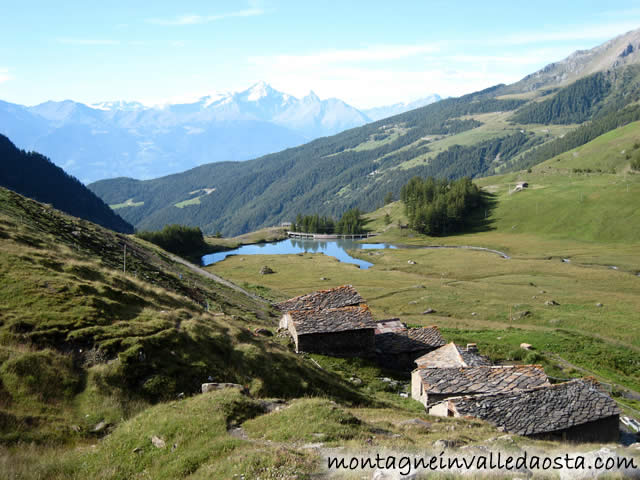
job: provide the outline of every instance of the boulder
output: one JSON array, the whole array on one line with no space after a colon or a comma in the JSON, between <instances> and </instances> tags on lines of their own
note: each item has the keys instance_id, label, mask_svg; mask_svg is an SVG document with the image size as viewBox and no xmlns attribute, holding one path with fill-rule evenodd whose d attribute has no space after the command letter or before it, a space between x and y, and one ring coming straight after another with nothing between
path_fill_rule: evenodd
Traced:
<instances>
[{"instance_id":1,"label":"boulder","mask_svg":"<svg viewBox=\"0 0 640 480\"><path fill-rule=\"evenodd\" d=\"M210 392L229 388L233 389L237 389L244 393L245 393L245 389L242 385L233 383L203 383L201 387L202 393L206 393Z\"/></svg>"},{"instance_id":2,"label":"boulder","mask_svg":"<svg viewBox=\"0 0 640 480\"><path fill-rule=\"evenodd\" d=\"M533 348L531 344L525 343L521 343L520 346L521 349L528 350L532 350Z\"/></svg>"},{"instance_id":3,"label":"boulder","mask_svg":"<svg viewBox=\"0 0 640 480\"><path fill-rule=\"evenodd\" d=\"M166 447L166 443L163 439L155 435L151 437L151 443L157 448L161 449Z\"/></svg>"},{"instance_id":4,"label":"boulder","mask_svg":"<svg viewBox=\"0 0 640 480\"><path fill-rule=\"evenodd\" d=\"M415 265L416 263L416 262L412 260L408 260L407 264L408 263L410 265Z\"/></svg>"},{"instance_id":5,"label":"boulder","mask_svg":"<svg viewBox=\"0 0 640 480\"><path fill-rule=\"evenodd\" d=\"M271 274L276 273L268 266L264 266L261 268L259 273L263 275L267 274Z\"/></svg>"},{"instance_id":6,"label":"boulder","mask_svg":"<svg viewBox=\"0 0 640 480\"><path fill-rule=\"evenodd\" d=\"M550 306L555 306L559 305L559 303L552 299L545 302L545 305Z\"/></svg>"},{"instance_id":7,"label":"boulder","mask_svg":"<svg viewBox=\"0 0 640 480\"><path fill-rule=\"evenodd\" d=\"M426 314L430 314L437 313L435 312L437 311L432 308L428 308L428 309L422 312L422 313L426 315Z\"/></svg>"}]
</instances>

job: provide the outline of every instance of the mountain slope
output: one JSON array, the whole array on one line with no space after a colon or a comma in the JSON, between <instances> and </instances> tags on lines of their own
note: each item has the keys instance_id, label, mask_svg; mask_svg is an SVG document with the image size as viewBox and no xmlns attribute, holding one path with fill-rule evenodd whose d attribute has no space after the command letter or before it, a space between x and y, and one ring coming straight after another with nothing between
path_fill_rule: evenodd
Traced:
<instances>
[{"instance_id":1,"label":"mountain slope","mask_svg":"<svg viewBox=\"0 0 640 480\"><path fill-rule=\"evenodd\" d=\"M34 152L27 153L16 148L8 138L0 135L0 185L42 202L50 203L56 208L73 215L89 220L116 231L128 233L133 232L133 227L110 209L103 201L76 179L70 176L43 156Z\"/></svg>"},{"instance_id":2,"label":"mountain slope","mask_svg":"<svg viewBox=\"0 0 640 480\"><path fill-rule=\"evenodd\" d=\"M363 110L363 113L373 121L381 120L381 119L396 115L418 108L425 106L438 101L442 99L438 94L433 94L423 98L409 102L396 103L396 104L378 107L375 107Z\"/></svg>"},{"instance_id":3,"label":"mountain slope","mask_svg":"<svg viewBox=\"0 0 640 480\"><path fill-rule=\"evenodd\" d=\"M299 99L276 90L262 82L244 91L203 97L194 102L149 108L135 102L104 102L89 106L69 100L58 102L49 101L31 108L0 102L0 132L8 135L22 148L42 152L70 173L84 181L121 176L152 178L188 169L205 163L244 160L298 145L317 137L331 135L343 130L368 123L369 118L358 110L337 99L320 100L315 94Z\"/></svg>"},{"instance_id":4,"label":"mountain slope","mask_svg":"<svg viewBox=\"0 0 640 480\"><path fill-rule=\"evenodd\" d=\"M277 322L268 305L192 271L155 246L65 214L0 187L0 333L0 444L18 441L57 442L104 434L110 427L156 401L199 392L201 384L208 381L233 382L245 385L258 395L287 397L326 394L357 402L361 395L332 375L315 368L278 343L252 333L253 327L272 329Z\"/></svg>"},{"instance_id":5,"label":"mountain slope","mask_svg":"<svg viewBox=\"0 0 640 480\"><path fill-rule=\"evenodd\" d=\"M458 98L442 100L430 105L239 165L203 166L196 170L169 177L138 183L120 179L92 184L90 188L112 205L130 204L121 210L122 215L140 228L157 229L168 223L180 222L199 226L209 233L218 231L232 235L291 220L298 214L316 213L337 216L354 206L368 211L379 206L387 192L398 194L401 186L413 175L455 178L463 176L478 177L531 166L584 143L607 131L638 119L640 94L640 61L625 45L619 52L626 60L606 71L584 76L569 84L528 91L519 84L497 86ZM640 34L640 29L607 44L618 45ZM591 58L595 64L603 47L597 47ZM207 188L208 195L192 193Z\"/></svg>"}]
</instances>

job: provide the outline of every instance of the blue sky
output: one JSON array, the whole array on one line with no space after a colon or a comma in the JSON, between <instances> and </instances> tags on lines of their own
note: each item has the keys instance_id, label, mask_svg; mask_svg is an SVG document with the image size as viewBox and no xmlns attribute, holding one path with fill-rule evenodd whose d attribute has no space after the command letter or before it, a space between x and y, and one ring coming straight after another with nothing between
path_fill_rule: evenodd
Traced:
<instances>
[{"instance_id":1,"label":"blue sky","mask_svg":"<svg viewBox=\"0 0 640 480\"><path fill-rule=\"evenodd\" d=\"M591 48L619 34L640 27L640 7L633 7L633 2L469 1L281 1L277 0L247 1L61 1L0 0L0 100L30 105L49 100L73 99L87 103L109 100L137 100L147 103L188 100L213 92L242 90L263 79L275 88L300 97L312 90L322 98L338 97L360 108L405 101L436 93L445 96L456 96L500 83L510 83L578 49Z\"/></svg>"}]
</instances>

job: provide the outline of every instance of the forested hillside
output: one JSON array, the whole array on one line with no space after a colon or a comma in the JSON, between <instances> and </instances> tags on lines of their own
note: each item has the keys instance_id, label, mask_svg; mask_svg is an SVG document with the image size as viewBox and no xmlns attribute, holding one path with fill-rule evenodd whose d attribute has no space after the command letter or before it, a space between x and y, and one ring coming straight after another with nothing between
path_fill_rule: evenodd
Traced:
<instances>
[{"instance_id":1,"label":"forested hillside","mask_svg":"<svg viewBox=\"0 0 640 480\"><path fill-rule=\"evenodd\" d=\"M0 135L0 185L39 201L51 204L56 208L75 216L89 220L116 231L126 233L133 233L133 227L110 209L102 200L75 178L69 175L45 157L35 152L27 152L17 149L7 137Z\"/></svg>"},{"instance_id":2,"label":"forested hillside","mask_svg":"<svg viewBox=\"0 0 640 480\"><path fill-rule=\"evenodd\" d=\"M640 111L635 102L640 99L640 66L630 65L623 68L592 74L562 88L548 88L535 92L514 93L513 87L500 85L458 98L447 99L418 109L251 161L240 163L227 162L202 166L184 173L147 181L139 181L123 178L97 182L88 186L138 228L155 230L167 224L178 223L201 227L205 233L220 232L231 235L294 220L297 214L339 217L351 207L369 211L382 205L385 195L392 191L397 197L401 188L414 176L456 179L464 176L474 178L531 166L591 140L601 134L637 119Z\"/></svg>"}]
</instances>

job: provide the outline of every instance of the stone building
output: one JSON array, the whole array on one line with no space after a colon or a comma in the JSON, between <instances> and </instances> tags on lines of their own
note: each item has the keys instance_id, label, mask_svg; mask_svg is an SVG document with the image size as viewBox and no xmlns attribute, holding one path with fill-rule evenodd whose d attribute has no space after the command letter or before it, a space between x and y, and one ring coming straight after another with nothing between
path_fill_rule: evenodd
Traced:
<instances>
[{"instance_id":1,"label":"stone building","mask_svg":"<svg viewBox=\"0 0 640 480\"><path fill-rule=\"evenodd\" d=\"M412 397L427 407L451 397L506 392L550 385L547 377L541 365L519 365L517 366L485 366L454 368L418 368L412 372Z\"/></svg>"},{"instance_id":2,"label":"stone building","mask_svg":"<svg viewBox=\"0 0 640 480\"><path fill-rule=\"evenodd\" d=\"M285 313L281 322L287 328L295 343L295 351L340 356L357 356L368 357L375 355L375 325L370 309L365 305L316 310L292 310Z\"/></svg>"},{"instance_id":3,"label":"stone building","mask_svg":"<svg viewBox=\"0 0 640 480\"><path fill-rule=\"evenodd\" d=\"M455 368L481 366L489 366L493 364L487 357L479 354L476 344L468 344L465 349L451 342L416 359L415 362L418 368Z\"/></svg>"},{"instance_id":4,"label":"stone building","mask_svg":"<svg viewBox=\"0 0 640 480\"><path fill-rule=\"evenodd\" d=\"M617 442L619 434L619 410L615 402L600 386L595 380L586 378L574 380L556 385L545 385L531 389L481 395L450 398L431 407L429 413L435 415L459 417L472 417L482 419L510 433L544 439L580 442Z\"/></svg>"},{"instance_id":5,"label":"stone building","mask_svg":"<svg viewBox=\"0 0 640 480\"><path fill-rule=\"evenodd\" d=\"M365 301L351 285L345 285L336 288L321 290L289 299L274 305L276 309L283 313L294 310L299 311L329 309L350 306L364 305ZM280 328L288 328L285 322L285 314L280 322Z\"/></svg>"},{"instance_id":6,"label":"stone building","mask_svg":"<svg viewBox=\"0 0 640 480\"><path fill-rule=\"evenodd\" d=\"M376 356L379 363L383 367L400 371L409 371L413 368L415 359L442 346L445 342L436 326L409 328L397 319L376 322L375 341Z\"/></svg>"}]
</instances>

